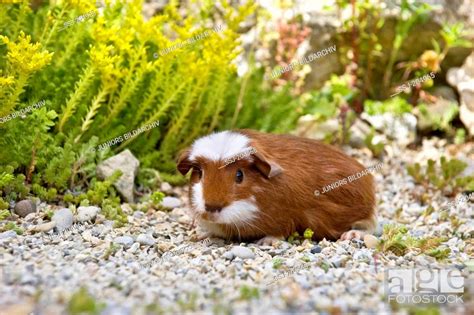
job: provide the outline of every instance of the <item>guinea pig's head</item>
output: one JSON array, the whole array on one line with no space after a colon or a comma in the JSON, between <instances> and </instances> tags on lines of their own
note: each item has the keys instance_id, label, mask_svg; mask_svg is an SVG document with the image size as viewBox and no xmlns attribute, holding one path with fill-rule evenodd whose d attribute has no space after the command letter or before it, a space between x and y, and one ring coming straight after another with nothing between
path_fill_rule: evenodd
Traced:
<instances>
[{"instance_id":1,"label":"guinea pig's head","mask_svg":"<svg viewBox=\"0 0 474 315\"><path fill-rule=\"evenodd\" d=\"M273 161L262 145L253 141L247 136L237 132L225 131L206 136L197 140L187 149L181 153L177 165L178 170L184 175L192 170L190 193L191 208L194 217L212 223L223 224L237 226L243 226L260 217L262 210L258 208L257 195L263 193L263 187L275 177L283 172L281 167Z\"/></svg>"}]
</instances>

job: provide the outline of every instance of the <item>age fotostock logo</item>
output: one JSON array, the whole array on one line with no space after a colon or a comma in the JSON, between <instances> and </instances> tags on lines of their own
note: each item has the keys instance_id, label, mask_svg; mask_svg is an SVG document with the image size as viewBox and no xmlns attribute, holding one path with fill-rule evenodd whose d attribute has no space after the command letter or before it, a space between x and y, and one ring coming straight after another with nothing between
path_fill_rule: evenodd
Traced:
<instances>
[{"instance_id":1,"label":"age fotostock logo","mask_svg":"<svg viewBox=\"0 0 474 315\"><path fill-rule=\"evenodd\" d=\"M464 289L464 278L459 270L455 269L435 269L420 268L416 269L387 269L385 272L385 291L389 301L395 301L400 304L434 304L446 304L463 303L462 296Z\"/></svg>"}]
</instances>

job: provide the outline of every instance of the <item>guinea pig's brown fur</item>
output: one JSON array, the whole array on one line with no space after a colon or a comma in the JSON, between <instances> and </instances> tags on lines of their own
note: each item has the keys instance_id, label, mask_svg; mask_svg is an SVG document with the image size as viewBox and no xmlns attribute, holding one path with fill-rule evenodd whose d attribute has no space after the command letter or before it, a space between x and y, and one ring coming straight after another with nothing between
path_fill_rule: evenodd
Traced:
<instances>
[{"instance_id":1,"label":"guinea pig's brown fur","mask_svg":"<svg viewBox=\"0 0 474 315\"><path fill-rule=\"evenodd\" d=\"M301 235L307 227L314 231L314 239L337 239L344 233L356 227L367 230L373 229L375 224L375 198L374 181L370 174L316 196L315 190L322 192L324 187L365 170L360 163L333 147L314 140L294 136L268 134L251 130L236 130L211 134L195 141L192 146L183 152L178 161L178 170L184 175L192 168L189 193L193 215L209 235L236 240L253 240L270 236L281 238L287 237L297 230ZM256 150L251 154L244 154L249 148Z\"/></svg>"}]
</instances>

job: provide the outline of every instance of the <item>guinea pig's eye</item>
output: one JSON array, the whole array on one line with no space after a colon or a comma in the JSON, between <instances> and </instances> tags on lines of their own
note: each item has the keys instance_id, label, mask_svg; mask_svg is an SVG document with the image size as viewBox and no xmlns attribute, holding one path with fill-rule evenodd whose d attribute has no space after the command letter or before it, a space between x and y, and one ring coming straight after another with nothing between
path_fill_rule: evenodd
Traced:
<instances>
[{"instance_id":1,"label":"guinea pig's eye","mask_svg":"<svg viewBox=\"0 0 474 315\"><path fill-rule=\"evenodd\" d=\"M243 180L244 176L243 172L239 169L238 171L237 169L235 180L237 183L241 183Z\"/></svg>"}]
</instances>

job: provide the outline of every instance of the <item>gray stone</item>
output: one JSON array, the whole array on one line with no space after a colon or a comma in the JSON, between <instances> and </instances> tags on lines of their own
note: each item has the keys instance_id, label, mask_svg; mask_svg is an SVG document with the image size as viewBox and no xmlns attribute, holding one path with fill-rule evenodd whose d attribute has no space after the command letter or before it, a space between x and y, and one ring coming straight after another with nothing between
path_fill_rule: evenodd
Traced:
<instances>
[{"instance_id":1,"label":"gray stone","mask_svg":"<svg viewBox=\"0 0 474 315\"><path fill-rule=\"evenodd\" d=\"M172 186L168 183L167 182L163 182L161 185L160 190L164 193L165 193L169 194L173 192Z\"/></svg>"},{"instance_id":2,"label":"gray stone","mask_svg":"<svg viewBox=\"0 0 474 315\"><path fill-rule=\"evenodd\" d=\"M321 253L322 249L320 246L317 245L315 246L310 250L312 254L314 254Z\"/></svg>"},{"instance_id":3,"label":"gray stone","mask_svg":"<svg viewBox=\"0 0 474 315\"><path fill-rule=\"evenodd\" d=\"M77 212L76 221L80 222L93 221L96 217L100 210L100 208L95 206L90 206L86 207L82 206L78 208Z\"/></svg>"},{"instance_id":4,"label":"gray stone","mask_svg":"<svg viewBox=\"0 0 474 315\"><path fill-rule=\"evenodd\" d=\"M461 104L459 113L460 119L467 128L470 135L474 135L474 52L469 55L461 68L452 68L447 71L447 82L457 89L460 95L460 100Z\"/></svg>"},{"instance_id":5,"label":"gray stone","mask_svg":"<svg viewBox=\"0 0 474 315\"><path fill-rule=\"evenodd\" d=\"M420 131L424 131L436 129L438 127L439 121L442 121L444 117L448 116L453 110L457 110L459 105L456 100L450 100L440 97L433 103L426 106L427 112L421 111L418 106L414 111L418 118L418 122L417 127Z\"/></svg>"},{"instance_id":6,"label":"gray stone","mask_svg":"<svg viewBox=\"0 0 474 315\"><path fill-rule=\"evenodd\" d=\"M364 236L364 242L367 248L373 249L376 248L379 242L377 238L374 236L370 234L368 234Z\"/></svg>"},{"instance_id":7,"label":"gray stone","mask_svg":"<svg viewBox=\"0 0 474 315\"><path fill-rule=\"evenodd\" d=\"M30 228L29 229L30 231L35 232L47 232L51 230L56 226L56 222L52 221L50 222L49 222L37 225Z\"/></svg>"},{"instance_id":8,"label":"gray stone","mask_svg":"<svg viewBox=\"0 0 474 315\"><path fill-rule=\"evenodd\" d=\"M132 314L130 310L129 309L119 305L108 305L105 309L101 311L100 315L128 315Z\"/></svg>"},{"instance_id":9,"label":"gray stone","mask_svg":"<svg viewBox=\"0 0 474 315\"><path fill-rule=\"evenodd\" d=\"M329 261L334 267L338 268L342 267L342 263L343 261L342 257L339 256L336 256L332 257Z\"/></svg>"},{"instance_id":10,"label":"gray stone","mask_svg":"<svg viewBox=\"0 0 474 315\"><path fill-rule=\"evenodd\" d=\"M370 123L373 127L386 135L392 139L396 140L400 145L405 146L411 143L415 140L416 136L416 132L417 120L416 116L410 113L405 113L401 115L396 115L392 113L386 113L375 115L370 115L365 112L361 114L361 117Z\"/></svg>"},{"instance_id":11,"label":"gray stone","mask_svg":"<svg viewBox=\"0 0 474 315\"><path fill-rule=\"evenodd\" d=\"M351 127L350 132L349 144L353 147L358 148L362 148L366 146L365 144L365 140L367 137L371 132L371 128L368 124L363 121L359 119L356 119L354 123Z\"/></svg>"},{"instance_id":12,"label":"gray stone","mask_svg":"<svg viewBox=\"0 0 474 315\"><path fill-rule=\"evenodd\" d=\"M167 197L169 196L165 197L164 197L161 203L162 206L166 208L170 208L171 209L180 207L182 204L181 200L177 198L173 197Z\"/></svg>"},{"instance_id":13,"label":"gray stone","mask_svg":"<svg viewBox=\"0 0 474 315\"><path fill-rule=\"evenodd\" d=\"M116 170L120 170L122 172L122 176L114 183L114 186L127 202L133 203L134 198L133 194L135 177L138 171L139 166L139 162L131 152L128 149L104 161L97 166L97 174L99 178L104 179L112 175Z\"/></svg>"},{"instance_id":14,"label":"gray stone","mask_svg":"<svg viewBox=\"0 0 474 315\"><path fill-rule=\"evenodd\" d=\"M36 203L31 200L22 200L15 205L14 212L21 217L26 217L28 214L37 212L36 211Z\"/></svg>"},{"instance_id":15,"label":"gray stone","mask_svg":"<svg viewBox=\"0 0 474 315\"><path fill-rule=\"evenodd\" d=\"M251 259L255 258L255 255L249 248L241 246L234 246L231 250L231 252L233 255L242 259L251 258Z\"/></svg>"},{"instance_id":16,"label":"gray stone","mask_svg":"<svg viewBox=\"0 0 474 315\"><path fill-rule=\"evenodd\" d=\"M142 245L153 246L155 243L155 241L151 235L144 234L140 234L136 239L136 241Z\"/></svg>"},{"instance_id":17,"label":"gray stone","mask_svg":"<svg viewBox=\"0 0 474 315\"><path fill-rule=\"evenodd\" d=\"M123 246L128 247L132 246L134 242L134 239L130 236L118 236L120 237L116 237L113 242Z\"/></svg>"},{"instance_id":18,"label":"gray stone","mask_svg":"<svg viewBox=\"0 0 474 315\"><path fill-rule=\"evenodd\" d=\"M70 209L67 208L63 208L54 212L54 214L51 220L57 224L55 226L59 233L67 229L72 226L73 222L73 215Z\"/></svg>"},{"instance_id":19,"label":"gray stone","mask_svg":"<svg viewBox=\"0 0 474 315\"><path fill-rule=\"evenodd\" d=\"M128 252L133 253L134 253L140 248L140 244L137 242L135 242L130 248L129 250L128 248Z\"/></svg>"},{"instance_id":20,"label":"gray stone","mask_svg":"<svg viewBox=\"0 0 474 315\"><path fill-rule=\"evenodd\" d=\"M234 258L234 254L230 251L228 251L226 252L221 256L228 260L232 260Z\"/></svg>"},{"instance_id":21,"label":"gray stone","mask_svg":"<svg viewBox=\"0 0 474 315\"><path fill-rule=\"evenodd\" d=\"M16 232L12 230L10 230L0 233L0 240L3 240L16 237L17 236Z\"/></svg>"}]
</instances>

